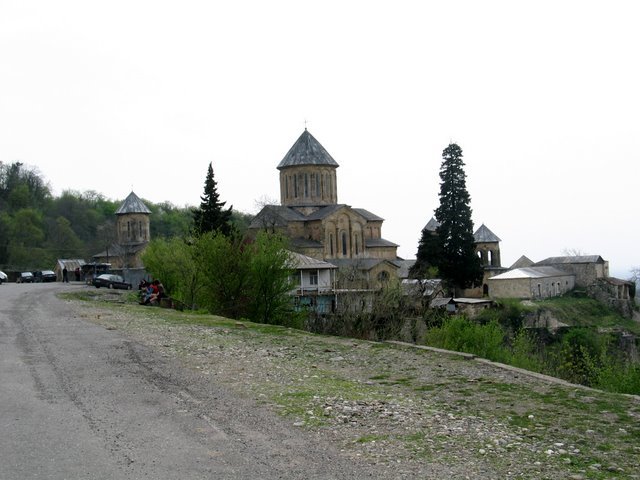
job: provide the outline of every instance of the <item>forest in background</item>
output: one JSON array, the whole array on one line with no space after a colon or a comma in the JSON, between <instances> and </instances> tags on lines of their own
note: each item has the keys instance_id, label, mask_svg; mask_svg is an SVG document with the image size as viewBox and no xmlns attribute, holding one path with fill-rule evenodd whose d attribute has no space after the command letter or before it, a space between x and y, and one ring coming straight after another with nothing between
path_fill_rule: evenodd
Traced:
<instances>
[{"instance_id":1,"label":"forest in background","mask_svg":"<svg viewBox=\"0 0 640 480\"><path fill-rule=\"evenodd\" d=\"M113 200L96 191L65 190L58 196L54 196L47 182L38 171L19 162L7 163L0 162L0 269L6 272L31 271L53 269L57 260L63 258L74 258L90 261L92 256L103 251L115 241L115 212L124 199ZM151 213L151 238L184 237L191 232L193 225L193 206L178 207L169 202L153 203L143 199ZM245 231L252 215L233 211L233 222L240 231Z\"/></svg>"}]
</instances>

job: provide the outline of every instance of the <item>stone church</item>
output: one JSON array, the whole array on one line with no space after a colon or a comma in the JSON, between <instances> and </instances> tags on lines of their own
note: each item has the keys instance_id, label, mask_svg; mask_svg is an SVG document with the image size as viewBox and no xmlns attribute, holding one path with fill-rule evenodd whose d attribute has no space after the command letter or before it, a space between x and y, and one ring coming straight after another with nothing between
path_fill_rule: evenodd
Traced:
<instances>
[{"instance_id":1,"label":"stone church","mask_svg":"<svg viewBox=\"0 0 640 480\"><path fill-rule=\"evenodd\" d=\"M143 268L141 254L150 241L150 216L151 212L141 199L132 191L115 212L116 217L115 228L115 241L110 243L106 250L93 256L94 263L110 263L113 269L122 269Z\"/></svg>"},{"instance_id":2,"label":"stone church","mask_svg":"<svg viewBox=\"0 0 640 480\"><path fill-rule=\"evenodd\" d=\"M278 165L280 184L280 205L266 205L250 223L249 231L253 234L260 230L283 234L290 239L290 248L294 251L313 258L324 260L337 266L342 275L341 287L376 289L388 279L397 276L400 266L397 255L398 245L382 237L382 218L362 208L356 208L338 202L337 162L306 128Z\"/></svg>"}]
</instances>

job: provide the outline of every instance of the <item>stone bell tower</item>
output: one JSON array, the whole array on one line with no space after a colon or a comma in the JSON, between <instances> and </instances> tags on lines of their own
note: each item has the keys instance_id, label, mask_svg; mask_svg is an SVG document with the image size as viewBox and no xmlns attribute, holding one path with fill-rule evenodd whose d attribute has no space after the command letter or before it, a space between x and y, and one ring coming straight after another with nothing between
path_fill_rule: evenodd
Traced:
<instances>
[{"instance_id":1,"label":"stone bell tower","mask_svg":"<svg viewBox=\"0 0 640 480\"><path fill-rule=\"evenodd\" d=\"M150 242L150 216L151 212L135 193L132 191L116 211L116 240L119 245L136 245Z\"/></svg>"}]
</instances>

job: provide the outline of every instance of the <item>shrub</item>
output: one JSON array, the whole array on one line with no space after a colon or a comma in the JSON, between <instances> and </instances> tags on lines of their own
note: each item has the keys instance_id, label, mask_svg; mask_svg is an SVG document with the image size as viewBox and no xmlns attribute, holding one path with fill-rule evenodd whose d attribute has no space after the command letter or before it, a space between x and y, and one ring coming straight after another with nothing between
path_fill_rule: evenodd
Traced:
<instances>
[{"instance_id":1,"label":"shrub","mask_svg":"<svg viewBox=\"0 0 640 480\"><path fill-rule=\"evenodd\" d=\"M455 351L459 351L473 354L496 361L502 361L505 357L504 341L505 335L499 324L494 320L484 325L469 320L462 316L453 316L443 322L442 326L430 329L427 333L425 338L426 344L437 347Z\"/></svg>"}]
</instances>

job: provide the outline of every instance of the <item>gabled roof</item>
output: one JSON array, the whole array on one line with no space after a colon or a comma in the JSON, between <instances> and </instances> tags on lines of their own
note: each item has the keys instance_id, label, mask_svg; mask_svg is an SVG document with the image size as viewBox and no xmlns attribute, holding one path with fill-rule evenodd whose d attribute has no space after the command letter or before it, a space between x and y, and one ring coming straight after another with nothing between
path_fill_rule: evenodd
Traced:
<instances>
[{"instance_id":1,"label":"gabled roof","mask_svg":"<svg viewBox=\"0 0 640 480\"><path fill-rule=\"evenodd\" d=\"M477 243L496 243L501 241L499 237L498 237L483 223L476 231L474 234L474 241Z\"/></svg>"},{"instance_id":2,"label":"gabled roof","mask_svg":"<svg viewBox=\"0 0 640 480\"><path fill-rule=\"evenodd\" d=\"M550 266L541 266L539 267L527 267L514 269L492 277L488 279L489 281L498 280L543 278L567 276L575 276L574 274L559 270Z\"/></svg>"},{"instance_id":3,"label":"gabled roof","mask_svg":"<svg viewBox=\"0 0 640 480\"><path fill-rule=\"evenodd\" d=\"M306 217L293 208L277 205L266 205L252 220L249 228L280 227L286 227L290 221L305 221Z\"/></svg>"},{"instance_id":4,"label":"gabled roof","mask_svg":"<svg viewBox=\"0 0 640 480\"><path fill-rule=\"evenodd\" d=\"M360 258L358 259L328 259L329 262L335 265L340 268L349 267L354 267L358 270L363 271L368 271L381 263L387 263L391 265L396 268L400 266L392 261L386 259L372 258Z\"/></svg>"},{"instance_id":5,"label":"gabled roof","mask_svg":"<svg viewBox=\"0 0 640 480\"><path fill-rule=\"evenodd\" d=\"M277 167L279 169L295 166L306 165L325 165L335 167L339 166L337 163L319 142L305 129L305 130L290 149Z\"/></svg>"},{"instance_id":6,"label":"gabled roof","mask_svg":"<svg viewBox=\"0 0 640 480\"><path fill-rule=\"evenodd\" d=\"M524 255L523 255L515 262L509 268L509 270L526 267L530 267L534 265L534 262Z\"/></svg>"},{"instance_id":7,"label":"gabled roof","mask_svg":"<svg viewBox=\"0 0 640 480\"><path fill-rule=\"evenodd\" d=\"M331 205L324 206L304 217L304 219L309 221L314 220L321 220L341 209L345 208L351 208L345 204L333 204Z\"/></svg>"},{"instance_id":8,"label":"gabled roof","mask_svg":"<svg viewBox=\"0 0 640 480\"><path fill-rule=\"evenodd\" d=\"M297 238L291 238L290 241L291 246L297 248L313 248L322 249L324 244L316 240L305 238L295 237Z\"/></svg>"},{"instance_id":9,"label":"gabled roof","mask_svg":"<svg viewBox=\"0 0 640 480\"><path fill-rule=\"evenodd\" d=\"M314 270L334 269L338 268L334 265L325 261L317 259L295 252L289 252L290 257L290 261L289 263L291 267L300 270Z\"/></svg>"},{"instance_id":10,"label":"gabled roof","mask_svg":"<svg viewBox=\"0 0 640 480\"><path fill-rule=\"evenodd\" d=\"M392 242L382 238L365 238L365 246L368 247L398 247L398 244L396 244Z\"/></svg>"},{"instance_id":11,"label":"gabled roof","mask_svg":"<svg viewBox=\"0 0 640 480\"><path fill-rule=\"evenodd\" d=\"M398 273L399 278L403 279L407 279L409 276L409 271L414 264L416 263L416 259L411 259L407 260L403 259L397 259L393 261L396 265L398 265L400 269Z\"/></svg>"},{"instance_id":12,"label":"gabled roof","mask_svg":"<svg viewBox=\"0 0 640 480\"><path fill-rule=\"evenodd\" d=\"M435 232L440 225L440 224L433 216L429 221L423 229L431 232Z\"/></svg>"},{"instance_id":13,"label":"gabled roof","mask_svg":"<svg viewBox=\"0 0 640 480\"><path fill-rule=\"evenodd\" d=\"M550 257L543 260L534 264L536 266L554 265L563 264L573 264L596 263L605 263L604 259L598 255L586 255L584 256L568 256Z\"/></svg>"},{"instance_id":14,"label":"gabled roof","mask_svg":"<svg viewBox=\"0 0 640 480\"><path fill-rule=\"evenodd\" d=\"M132 191L116 211L115 214L118 215L134 213L138 213L151 214L151 212L137 195Z\"/></svg>"},{"instance_id":15,"label":"gabled roof","mask_svg":"<svg viewBox=\"0 0 640 480\"><path fill-rule=\"evenodd\" d=\"M76 269L77 268L81 268L84 264L85 266L85 261L82 259L59 259L58 258L57 263L60 268L60 269L67 268L67 270L71 271Z\"/></svg>"},{"instance_id":16,"label":"gabled roof","mask_svg":"<svg viewBox=\"0 0 640 480\"><path fill-rule=\"evenodd\" d=\"M384 221L384 219L363 208L353 208L352 210L363 216L367 221Z\"/></svg>"},{"instance_id":17,"label":"gabled roof","mask_svg":"<svg viewBox=\"0 0 640 480\"><path fill-rule=\"evenodd\" d=\"M92 254L92 258L97 259L97 258L118 257L122 256L126 253L128 255L134 255L141 251L145 249L149 242L142 242L140 243L132 244L124 246L116 243L112 244L108 249L93 255Z\"/></svg>"}]
</instances>

